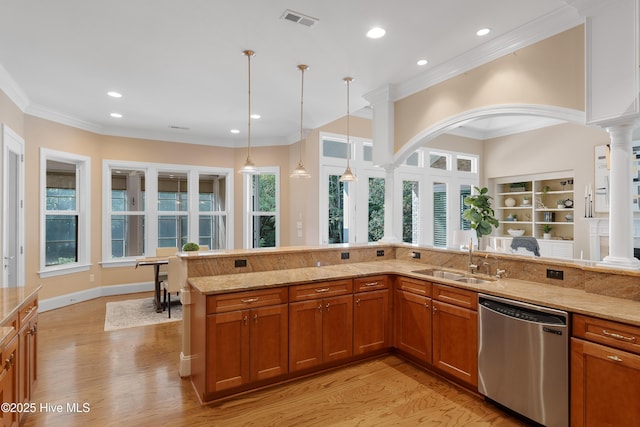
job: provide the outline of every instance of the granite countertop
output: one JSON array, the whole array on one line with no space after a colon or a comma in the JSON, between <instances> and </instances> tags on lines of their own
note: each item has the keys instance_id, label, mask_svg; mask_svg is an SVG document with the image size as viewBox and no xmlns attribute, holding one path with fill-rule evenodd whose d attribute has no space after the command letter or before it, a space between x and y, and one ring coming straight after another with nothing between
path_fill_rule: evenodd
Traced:
<instances>
[{"instance_id":1,"label":"granite countertop","mask_svg":"<svg viewBox=\"0 0 640 427\"><path fill-rule=\"evenodd\" d=\"M200 292L207 295L267 288L277 286L333 280L345 278L383 274L396 274L455 286L460 288L530 303L630 324L640 326L640 302L588 293L582 290L568 288L515 279L505 278L481 284L464 283L417 273L415 271L431 268L442 269L441 267L398 260L388 260L336 265L260 272L189 278L188 283ZM483 278L479 273L476 277Z\"/></svg>"},{"instance_id":2,"label":"granite countertop","mask_svg":"<svg viewBox=\"0 0 640 427\"><path fill-rule=\"evenodd\" d=\"M30 286L10 288L0 288L0 323L3 323L16 313L21 305L26 301L37 295L41 287L40 284L36 286Z\"/></svg>"}]
</instances>

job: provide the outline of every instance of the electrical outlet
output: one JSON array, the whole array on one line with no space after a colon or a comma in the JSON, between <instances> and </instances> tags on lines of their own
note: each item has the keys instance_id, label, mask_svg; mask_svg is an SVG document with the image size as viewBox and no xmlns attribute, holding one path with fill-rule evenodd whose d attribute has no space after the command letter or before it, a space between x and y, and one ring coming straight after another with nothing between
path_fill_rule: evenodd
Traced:
<instances>
[{"instance_id":1,"label":"electrical outlet","mask_svg":"<svg viewBox=\"0 0 640 427\"><path fill-rule=\"evenodd\" d=\"M552 279L562 280L564 279L563 274L564 272L561 270L547 269L547 272L546 277Z\"/></svg>"},{"instance_id":2,"label":"electrical outlet","mask_svg":"<svg viewBox=\"0 0 640 427\"><path fill-rule=\"evenodd\" d=\"M384 256L384 250L377 250L376 252L376 256L381 257L379 256Z\"/></svg>"},{"instance_id":3,"label":"electrical outlet","mask_svg":"<svg viewBox=\"0 0 640 427\"><path fill-rule=\"evenodd\" d=\"M235 260L235 266L236 268L245 267L247 266L247 260L245 259L239 259Z\"/></svg>"},{"instance_id":4,"label":"electrical outlet","mask_svg":"<svg viewBox=\"0 0 640 427\"><path fill-rule=\"evenodd\" d=\"M411 257L415 259L420 259L421 257L421 256L420 252L414 251L412 252L411 253Z\"/></svg>"},{"instance_id":5,"label":"electrical outlet","mask_svg":"<svg viewBox=\"0 0 640 427\"><path fill-rule=\"evenodd\" d=\"M350 257L350 256L349 252L342 252L341 255L341 259L344 260L349 259Z\"/></svg>"}]
</instances>

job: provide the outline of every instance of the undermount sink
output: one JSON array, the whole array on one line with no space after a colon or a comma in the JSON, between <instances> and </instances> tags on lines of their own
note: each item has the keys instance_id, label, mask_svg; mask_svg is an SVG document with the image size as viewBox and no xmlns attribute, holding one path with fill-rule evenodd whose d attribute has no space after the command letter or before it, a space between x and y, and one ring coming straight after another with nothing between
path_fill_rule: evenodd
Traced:
<instances>
[{"instance_id":1,"label":"undermount sink","mask_svg":"<svg viewBox=\"0 0 640 427\"><path fill-rule=\"evenodd\" d=\"M430 276L434 277L447 279L464 283L475 284L484 284L493 282L489 279L483 279L475 277L469 277L464 274L449 271L433 269L425 269L413 271L413 273L421 274Z\"/></svg>"},{"instance_id":2,"label":"undermount sink","mask_svg":"<svg viewBox=\"0 0 640 427\"><path fill-rule=\"evenodd\" d=\"M492 281L493 280L479 279L481 278L471 277L463 277L458 279L454 279L455 281L467 283L472 284L482 284L491 283Z\"/></svg>"},{"instance_id":3,"label":"undermount sink","mask_svg":"<svg viewBox=\"0 0 640 427\"><path fill-rule=\"evenodd\" d=\"M422 270L417 270L412 272L414 273L427 275L429 276L443 278L451 280L457 280L465 278L464 274L441 270L427 269Z\"/></svg>"}]
</instances>

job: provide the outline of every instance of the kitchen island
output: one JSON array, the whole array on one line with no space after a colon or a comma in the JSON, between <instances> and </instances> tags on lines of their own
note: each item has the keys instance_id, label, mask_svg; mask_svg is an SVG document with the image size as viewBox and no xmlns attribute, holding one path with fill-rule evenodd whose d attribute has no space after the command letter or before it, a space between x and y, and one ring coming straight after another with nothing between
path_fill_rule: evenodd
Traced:
<instances>
[{"instance_id":1,"label":"kitchen island","mask_svg":"<svg viewBox=\"0 0 640 427\"><path fill-rule=\"evenodd\" d=\"M637 300L640 276L638 272L604 270L593 265L544 260L537 260L480 253L475 255L489 272L504 268L509 276L497 279L487 275L474 275L470 281L465 273L468 258L466 253L393 245L368 245L333 248L271 250L204 255L183 259L190 290L184 299L189 307L190 374L199 398L203 403L391 352L477 392L477 292L569 311L586 332L574 331L572 362L572 410L592 417L584 389L593 387L585 370L594 356L614 360L588 351L593 341L610 351L624 350L621 366L632 369L632 379L640 379L639 351L632 341L640 340L640 304ZM464 281L423 273L432 270L455 272ZM563 281L547 279L546 269L562 272ZM636 382L631 382L630 396L638 397ZM632 405L623 411L624 417L637 410ZM606 381L598 387L607 390ZM603 328L597 322L608 322Z\"/></svg>"}]
</instances>

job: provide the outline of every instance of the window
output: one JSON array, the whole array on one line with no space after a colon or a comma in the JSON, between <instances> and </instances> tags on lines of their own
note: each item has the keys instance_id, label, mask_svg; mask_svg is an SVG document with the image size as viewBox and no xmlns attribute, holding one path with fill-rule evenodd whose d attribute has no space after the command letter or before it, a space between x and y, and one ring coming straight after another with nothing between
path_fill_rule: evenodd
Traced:
<instances>
[{"instance_id":1,"label":"window","mask_svg":"<svg viewBox=\"0 0 640 427\"><path fill-rule=\"evenodd\" d=\"M259 174L245 176L246 215L245 226L245 248L253 248L274 247L279 246L279 168L259 168Z\"/></svg>"},{"instance_id":2,"label":"window","mask_svg":"<svg viewBox=\"0 0 640 427\"><path fill-rule=\"evenodd\" d=\"M433 187L433 246L438 247L447 247L447 184L440 182L434 182Z\"/></svg>"},{"instance_id":3,"label":"window","mask_svg":"<svg viewBox=\"0 0 640 427\"><path fill-rule=\"evenodd\" d=\"M420 216L419 193L419 182L415 180L402 180L402 241L408 243L417 244L419 236Z\"/></svg>"},{"instance_id":4,"label":"window","mask_svg":"<svg viewBox=\"0 0 640 427\"><path fill-rule=\"evenodd\" d=\"M188 178L186 173L170 172L160 172L158 175L157 189L158 219L158 236L157 247L175 247L180 248L189 241L189 232L188 201L189 197L188 188Z\"/></svg>"},{"instance_id":5,"label":"window","mask_svg":"<svg viewBox=\"0 0 640 427\"><path fill-rule=\"evenodd\" d=\"M145 225L145 171L134 169L113 169L111 173L111 214L110 226L111 230L110 249L111 258L120 258L144 255L145 251L144 243Z\"/></svg>"},{"instance_id":6,"label":"window","mask_svg":"<svg viewBox=\"0 0 640 427\"><path fill-rule=\"evenodd\" d=\"M41 204L43 208L41 218L42 226L40 256L40 277L46 277L75 272L89 269L90 255L89 191L90 161L87 157L52 150L44 149L41 152Z\"/></svg>"},{"instance_id":7,"label":"window","mask_svg":"<svg viewBox=\"0 0 640 427\"><path fill-rule=\"evenodd\" d=\"M157 247L180 247L188 242L195 242L213 249L226 249L232 247L232 221L228 221L228 213L234 202L226 196L232 194L233 170L224 168L198 168L188 165L149 164L106 160L103 164L103 205L108 207L103 217L103 267L129 265L142 256L153 256Z\"/></svg>"},{"instance_id":8,"label":"window","mask_svg":"<svg viewBox=\"0 0 640 427\"><path fill-rule=\"evenodd\" d=\"M369 184L368 217L368 242L376 242L384 236L384 210L385 188L385 182L384 178L369 177Z\"/></svg>"}]
</instances>

